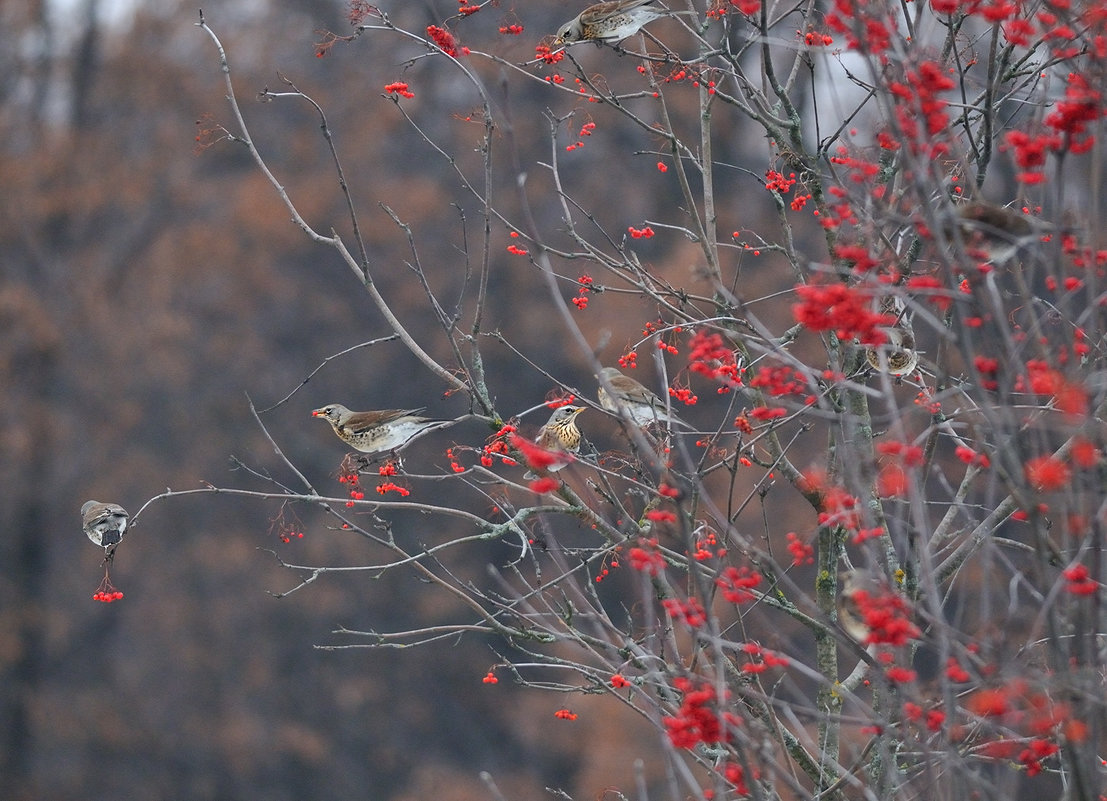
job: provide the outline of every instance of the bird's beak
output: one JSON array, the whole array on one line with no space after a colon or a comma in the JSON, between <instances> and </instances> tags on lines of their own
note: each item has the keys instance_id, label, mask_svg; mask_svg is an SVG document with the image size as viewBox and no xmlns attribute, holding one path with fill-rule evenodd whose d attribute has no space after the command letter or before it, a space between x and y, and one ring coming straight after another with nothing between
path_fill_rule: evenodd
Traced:
<instances>
[{"instance_id":1,"label":"bird's beak","mask_svg":"<svg viewBox=\"0 0 1107 801\"><path fill-rule=\"evenodd\" d=\"M574 417L580 414L584 411L585 411L587 407L579 407L574 413Z\"/></svg>"},{"instance_id":2,"label":"bird's beak","mask_svg":"<svg viewBox=\"0 0 1107 801\"><path fill-rule=\"evenodd\" d=\"M324 410L320 409L316 409L311 412L312 417L313 416L320 416Z\"/></svg>"}]
</instances>

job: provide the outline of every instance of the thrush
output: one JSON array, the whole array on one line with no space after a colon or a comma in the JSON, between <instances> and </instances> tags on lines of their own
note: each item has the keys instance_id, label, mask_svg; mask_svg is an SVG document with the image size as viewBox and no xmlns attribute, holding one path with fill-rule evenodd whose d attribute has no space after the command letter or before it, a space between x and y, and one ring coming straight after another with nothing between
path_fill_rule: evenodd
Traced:
<instances>
[{"instance_id":1,"label":"thrush","mask_svg":"<svg viewBox=\"0 0 1107 801\"><path fill-rule=\"evenodd\" d=\"M453 424L453 420L434 419L418 416L423 409L354 412L340 404L331 404L312 411L312 416L322 418L329 422L337 436L356 450L365 453L392 452L397 451L419 436L431 430Z\"/></svg>"},{"instance_id":2,"label":"thrush","mask_svg":"<svg viewBox=\"0 0 1107 801\"><path fill-rule=\"evenodd\" d=\"M591 40L600 43L615 44L637 33L642 26L656 19L674 14L685 14L693 12L674 12L653 5L653 0L613 0L595 4L586 8L575 18L560 27L556 37L556 44L570 44L575 42Z\"/></svg>"},{"instance_id":3,"label":"thrush","mask_svg":"<svg viewBox=\"0 0 1107 801\"><path fill-rule=\"evenodd\" d=\"M682 422L666 413L666 405L660 398L635 379L625 375L614 368L608 367L602 369L598 376L601 380L597 393L600 406L606 410L619 414L621 409L625 410L629 418L639 427L657 423L669 425ZM603 380L611 387L610 393L605 386Z\"/></svg>"},{"instance_id":4,"label":"thrush","mask_svg":"<svg viewBox=\"0 0 1107 801\"><path fill-rule=\"evenodd\" d=\"M881 314L891 317L894 321L891 326L882 326L881 331L886 335L886 340L883 344L866 348L866 360L873 369L885 371L895 376L911 375L916 369L919 362L919 355L916 349L911 317L904 300L897 295L886 295L880 299L879 310Z\"/></svg>"},{"instance_id":5,"label":"thrush","mask_svg":"<svg viewBox=\"0 0 1107 801\"><path fill-rule=\"evenodd\" d=\"M566 405L555 409L546 424L541 427L536 438L536 444L546 451L574 453L579 452L582 440L582 434L575 421L577 417L586 407ZM556 472L563 468L568 460L552 463L546 469L550 472ZM529 472L524 476L529 479L537 478L537 474Z\"/></svg>"},{"instance_id":6,"label":"thrush","mask_svg":"<svg viewBox=\"0 0 1107 801\"><path fill-rule=\"evenodd\" d=\"M1022 249L1039 241L1055 228L1045 221L1002 207L983 202L975 201L957 207L957 216L953 224L947 226L946 235L951 240L958 238L967 248L985 261L1000 264L1013 258Z\"/></svg>"},{"instance_id":7,"label":"thrush","mask_svg":"<svg viewBox=\"0 0 1107 801\"><path fill-rule=\"evenodd\" d=\"M914 338L911 332L898 328L892 328L886 331L887 341L881 345L867 348L865 353L868 364L875 370L885 371L894 376L909 376L917 369L919 361L919 355L914 346Z\"/></svg>"},{"instance_id":8,"label":"thrush","mask_svg":"<svg viewBox=\"0 0 1107 801\"><path fill-rule=\"evenodd\" d=\"M129 516L125 509L117 504L88 500L81 508L83 531L93 543L104 548L106 558L110 560L114 553L115 548L121 541L128 525Z\"/></svg>"},{"instance_id":9,"label":"thrush","mask_svg":"<svg viewBox=\"0 0 1107 801\"><path fill-rule=\"evenodd\" d=\"M866 610L871 608L873 600L879 598L889 591L886 583L867 570L861 569L852 569L838 573L839 592L836 607L838 625L852 638L864 646L868 640L871 629L866 617ZM860 592L864 594L862 598L857 597Z\"/></svg>"}]
</instances>

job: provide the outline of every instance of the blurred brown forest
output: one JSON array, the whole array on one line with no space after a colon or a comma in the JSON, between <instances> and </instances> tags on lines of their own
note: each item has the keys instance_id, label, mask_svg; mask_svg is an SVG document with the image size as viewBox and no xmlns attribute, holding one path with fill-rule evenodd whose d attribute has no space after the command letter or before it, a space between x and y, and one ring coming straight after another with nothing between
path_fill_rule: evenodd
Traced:
<instances>
[{"instance_id":1,"label":"blurred brown forest","mask_svg":"<svg viewBox=\"0 0 1107 801\"><path fill-rule=\"evenodd\" d=\"M479 682L500 645L469 639L411 651L320 651L313 645L345 643L332 629L433 623L452 601L419 593L419 583L354 575L322 580L283 600L272 597L297 581L269 552L307 563L358 564L359 549L307 515L304 540L282 546L270 524L277 510L260 503L187 497L154 504L126 539L112 573L126 600L109 605L93 603L101 555L81 535L77 510L88 497L119 502L131 510L166 488L191 489L205 481L258 487L248 475L231 475L233 456L259 470L282 469L249 413L247 393L261 409L287 395L326 357L389 332L333 251L307 242L241 147L225 142L197 148L197 131L229 120L215 51L197 27L197 7L154 2L124 11L106 2L0 4L0 386L7 413L0 424L0 564L0 797L11 799L471 799L488 797L476 774L488 770L508 797L536 799L547 785L592 798L609 786L630 787L633 758L650 755L655 734L635 734L611 707L567 724L552 717L557 699ZM360 212L380 288L404 320L448 364L448 343L426 327L406 236L378 205L384 201L412 228L423 267L444 298L461 290L465 236L480 210L439 156L412 133L380 87L409 75L404 62L420 53L397 36L393 51L342 44L316 57L322 30L349 31L340 2L224 2L203 9L226 46L243 99L287 77L324 106ZM463 415L468 409L395 343L385 343L335 359L296 396L263 419L280 445L318 484L329 484L344 449L308 410L334 400L358 408L427 406L434 416ZM313 226L344 231L349 224L315 115L303 102L246 103L247 118L262 152ZM538 271L500 250L493 258L489 330L497 328L569 386L594 393L590 371L561 337ZM574 155L575 194L616 232L672 207L675 199L652 174L656 143L641 138L611 145L645 151L638 176L604 173L601 142ZM451 72L419 63L414 115L463 159L479 140L480 125L464 119L476 103ZM525 165L550 159L547 108L562 115L573 107L538 83L512 87L513 139L496 139ZM517 61L582 4L550 3L513 9L527 31L517 42L497 39L492 19L456 27L466 44L493 46ZM488 345L489 371L513 376L495 383L502 408L522 411L539 403L554 385L507 351ZM611 342L603 357L611 362L635 337L652 309L613 303L581 323ZM696 253L680 236L661 236L636 249L676 284L696 281ZM395 3L390 12L418 28L456 13L455 0ZM536 213L555 231L559 215L542 170L533 169L529 188ZM737 131L718 161L754 168L755 133ZM598 71L633 70L633 61L591 47L580 56ZM422 442L409 458L440 467L446 463L441 441ZM742 217L721 224L756 228L758 199L741 199ZM768 256L747 272L766 292L775 280ZM504 557L505 545L473 551L473 571ZM490 432L460 425L449 436L479 445ZM396 536L435 539L435 533L399 519ZM598 420L590 437L614 436L614 427ZM581 117L603 123L603 108Z\"/></svg>"}]
</instances>

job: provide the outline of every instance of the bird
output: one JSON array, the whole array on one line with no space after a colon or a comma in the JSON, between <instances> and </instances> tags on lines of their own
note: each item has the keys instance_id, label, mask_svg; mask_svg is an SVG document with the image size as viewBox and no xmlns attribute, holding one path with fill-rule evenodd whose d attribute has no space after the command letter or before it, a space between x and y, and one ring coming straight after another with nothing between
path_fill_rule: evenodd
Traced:
<instances>
[{"instance_id":1,"label":"bird","mask_svg":"<svg viewBox=\"0 0 1107 801\"><path fill-rule=\"evenodd\" d=\"M838 624L849 636L863 645L867 645L871 630L867 617L875 603L879 604L889 590L887 583L869 570L857 568L841 571L838 575L838 595L836 604L837 620Z\"/></svg>"},{"instance_id":2,"label":"bird","mask_svg":"<svg viewBox=\"0 0 1107 801\"><path fill-rule=\"evenodd\" d=\"M1040 219L1003 207L980 201L972 201L959 206L953 225L947 225L946 235L948 239L960 242L979 257L989 262L1001 264L1013 258L1021 250L1039 241L1055 227Z\"/></svg>"},{"instance_id":3,"label":"bird","mask_svg":"<svg viewBox=\"0 0 1107 801\"><path fill-rule=\"evenodd\" d=\"M312 411L312 416L324 419L331 425L336 435L356 450L365 453L394 452L409 444L414 439L431 430L449 425L456 421L426 418L418 415L424 409L399 410L395 409L374 411L354 412L340 404L329 404Z\"/></svg>"},{"instance_id":4,"label":"bird","mask_svg":"<svg viewBox=\"0 0 1107 801\"><path fill-rule=\"evenodd\" d=\"M546 424L541 427L535 441L538 446L546 451L562 452L574 454L579 452L583 436L575 421L578 415L584 411L586 407L571 405L565 405L554 410ZM551 464L546 469L550 472L556 472L563 468L568 460ZM539 477L533 472L529 470L525 477L531 479Z\"/></svg>"},{"instance_id":5,"label":"bird","mask_svg":"<svg viewBox=\"0 0 1107 801\"><path fill-rule=\"evenodd\" d=\"M911 315L908 310L906 301L898 295L891 294L881 297L879 304L879 313L893 320L892 325L880 327L885 336L886 340L883 344L867 348L865 353L867 362L874 370L885 371L897 377L913 374L918 366L919 354L916 348Z\"/></svg>"},{"instance_id":6,"label":"bird","mask_svg":"<svg viewBox=\"0 0 1107 801\"><path fill-rule=\"evenodd\" d=\"M673 416L666 413L666 405L659 397L636 380L611 367L606 367L601 370L597 377L600 381L597 395L600 407L620 415L620 409L625 409L628 416L637 426L645 426L656 423L663 423L669 425L680 422ZM611 388L610 393L604 385L605 380Z\"/></svg>"},{"instance_id":7,"label":"bird","mask_svg":"<svg viewBox=\"0 0 1107 801\"><path fill-rule=\"evenodd\" d=\"M88 500L81 506L82 523L84 532L93 543L105 549L105 556L109 560L113 557L115 548L121 541L128 525L129 515L123 507L117 504Z\"/></svg>"},{"instance_id":8,"label":"bird","mask_svg":"<svg viewBox=\"0 0 1107 801\"><path fill-rule=\"evenodd\" d=\"M839 574L839 589L836 606L838 625L852 638L860 643L865 644L869 631L856 596L861 590L872 595L879 586L873 576L865 571L853 570Z\"/></svg>"},{"instance_id":9,"label":"bird","mask_svg":"<svg viewBox=\"0 0 1107 801\"><path fill-rule=\"evenodd\" d=\"M594 41L600 44L615 44L637 33L642 26L658 18L675 14L688 14L693 12L675 12L652 5L653 0L613 0L594 4L586 8L574 19L560 26L555 40L557 44L569 44L581 41Z\"/></svg>"},{"instance_id":10,"label":"bird","mask_svg":"<svg viewBox=\"0 0 1107 801\"><path fill-rule=\"evenodd\" d=\"M888 339L884 344L867 348L865 354L867 362L874 370L885 371L894 376L910 376L917 369L919 362L919 355L916 349L913 335L910 331L897 328L891 328L886 331Z\"/></svg>"}]
</instances>

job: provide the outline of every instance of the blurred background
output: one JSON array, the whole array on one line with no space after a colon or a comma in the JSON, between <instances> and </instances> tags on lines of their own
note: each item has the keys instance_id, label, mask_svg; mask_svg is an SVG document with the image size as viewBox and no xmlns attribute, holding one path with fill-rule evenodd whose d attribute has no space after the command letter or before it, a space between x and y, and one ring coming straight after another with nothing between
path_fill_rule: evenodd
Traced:
<instances>
[{"instance_id":1,"label":"blurred background","mask_svg":"<svg viewBox=\"0 0 1107 801\"><path fill-rule=\"evenodd\" d=\"M357 281L332 251L307 241L241 146L215 139L219 124L233 129L215 48L196 26L196 5L134 0L0 3L0 391L7 412L0 421L0 797L7 799L285 799L357 797L446 801L489 797L477 774L488 770L508 799L541 797L548 786L593 799L610 787L631 791L634 760L656 753L658 734L619 705L480 683L502 644L473 637L412 650L318 650L317 645L350 645L336 628L393 630L458 618L457 607L410 576L330 575L280 600L304 576L277 563L357 565L372 559L363 542L331 531L312 509L300 509L304 539L280 543L275 504L199 494L152 504L120 548L111 576L126 598L110 605L93 602L103 555L80 533L79 508L89 498L121 503L132 512L157 493L213 485L269 489L232 459L297 486L250 415L247 395L262 409L291 393L326 357L389 332ZM417 97L402 104L475 181L480 174L477 94L450 65L399 35L370 35L316 55L326 31L349 32L344 4L319 0L218 0L203 11L225 45L252 136L305 217L323 234L335 228L352 244L342 199L314 111L300 101L254 102L257 91L282 89L281 73L325 107L359 212L375 279L394 309L431 353L452 367L451 350L410 267L416 256L443 304L456 303L479 259L480 204L381 93L385 83L408 81ZM514 134L495 133L498 202L515 211L513 158L523 165L538 222L555 242L564 228L545 163L554 148L569 165L570 191L616 237L650 219L680 224L675 183L655 169L661 144L611 113L473 57L471 63L510 116ZM309 410L335 400L356 409L427 406L431 416L461 416L469 408L394 342L335 358L287 403L262 418L276 442L322 492L342 493L333 476L346 449ZM567 385L593 396L595 385L583 355L567 343L542 277L526 260L506 253L508 229L494 230L490 302L485 323ZM521 62L533 56L535 44L586 3L552 2L492 8L450 25L463 44ZM767 160L761 132L737 128L717 144L716 158L735 168L719 175L721 233L771 226L767 196L741 167L763 176ZM657 310L637 300L597 295L578 319L609 365L634 344ZM554 385L490 338L484 345L493 390L505 418L539 404ZM695 245L674 232L633 245L645 264L677 285L704 291ZM419 32L457 12L455 0L386 3L395 23ZM578 55L593 73L637 82L633 60L588 46ZM767 256L743 277L743 294L757 297L791 278ZM408 452L422 472L449 471L442 439L430 436ZM426 521L397 519L395 535L405 542L444 540L456 531L419 529ZM470 553L473 573L511 556L506 545ZM617 436L617 427L594 412L585 432L602 443ZM466 423L448 437L480 446L491 431ZM579 114L552 146L547 115ZM578 153L563 150L589 120L598 128ZM694 132L696 92L673 105ZM418 254L381 206L383 201L413 230ZM567 299L585 265L563 267ZM524 24L522 37L499 36L500 24ZM552 716L563 705L581 715L571 724ZM779 521L797 513L782 495ZM541 409L525 420L525 428L545 422Z\"/></svg>"}]
</instances>

